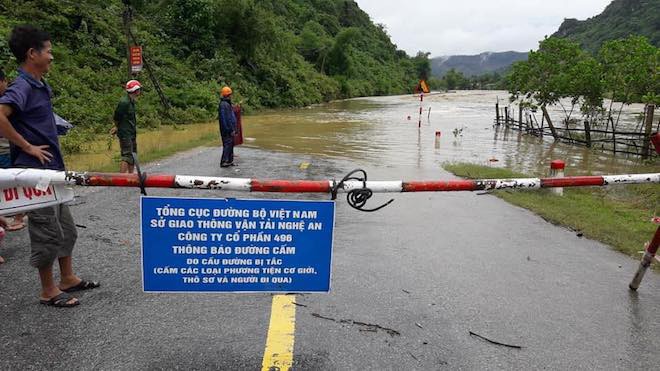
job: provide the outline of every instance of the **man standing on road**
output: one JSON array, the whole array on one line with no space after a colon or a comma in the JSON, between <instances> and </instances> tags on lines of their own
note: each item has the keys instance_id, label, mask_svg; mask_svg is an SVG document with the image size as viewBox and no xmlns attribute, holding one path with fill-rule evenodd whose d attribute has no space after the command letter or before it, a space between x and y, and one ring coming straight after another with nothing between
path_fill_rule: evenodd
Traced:
<instances>
[{"instance_id":1,"label":"man standing on road","mask_svg":"<svg viewBox=\"0 0 660 371\"><path fill-rule=\"evenodd\" d=\"M117 134L119 139L121 155L120 173L133 173L134 169L134 161L132 153L137 153L136 131L136 117L135 102L141 91L141 85L139 81L135 80L131 80L126 83L125 89L127 94L122 97L119 102L114 113L114 117L115 127L112 127L111 134Z\"/></svg>"},{"instance_id":2,"label":"man standing on road","mask_svg":"<svg viewBox=\"0 0 660 371\"><path fill-rule=\"evenodd\" d=\"M235 166L233 159L234 155L233 151L234 147L234 138L237 128L237 121L233 109L231 101L232 91L230 87L226 86L221 89L221 99L218 110L219 122L223 148L221 163L221 167Z\"/></svg>"},{"instance_id":3,"label":"man standing on road","mask_svg":"<svg viewBox=\"0 0 660 371\"><path fill-rule=\"evenodd\" d=\"M9 42L10 49L20 65L18 77L0 99L0 134L12 143L11 158L14 167L18 167L64 171L65 168L57 134L57 130L51 101L52 90L43 78L50 68L53 58L50 37L47 33L30 26L17 26L12 31ZM77 230L68 206L61 204L56 206L35 210L28 213L29 221L28 225L31 247L30 264L38 269L41 285L40 302L46 305L60 307L72 307L79 304L78 299L70 296L69 292L98 288L100 283L82 280L73 273L72 253L77 237ZM60 283L56 285L53 275L54 260L58 260L60 271Z\"/></svg>"}]
</instances>

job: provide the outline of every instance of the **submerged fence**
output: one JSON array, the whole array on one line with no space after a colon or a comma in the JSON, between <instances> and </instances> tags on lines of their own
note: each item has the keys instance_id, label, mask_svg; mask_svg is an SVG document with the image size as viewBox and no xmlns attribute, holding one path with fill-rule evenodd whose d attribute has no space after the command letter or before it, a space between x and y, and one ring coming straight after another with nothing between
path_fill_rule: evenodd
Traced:
<instances>
[{"instance_id":1,"label":"submerged fence","mask_svg":"<svg viewBox=\"0 0 660 371\"><path fill-rule=\"evenodd\" d=\"M518 112L514 112L514 106L500 106L499 101L495 106L496 113L495 124L500 125L532 135L540 137L551 136L554 140L608 151L618 154L634 155L646 159L657 157L650 144L654 132L660 132L660 120L654 124L655 106L651 104L647 105L644 114L644 119L633 129L629 127L619 130L614 117L609 116L602 120L595 121L570 119L562 120L558 125L553 123L545 107L540 111L540 121L537 116L539 112L520 106L516 107Z\"/></svg>"}]
</instances>

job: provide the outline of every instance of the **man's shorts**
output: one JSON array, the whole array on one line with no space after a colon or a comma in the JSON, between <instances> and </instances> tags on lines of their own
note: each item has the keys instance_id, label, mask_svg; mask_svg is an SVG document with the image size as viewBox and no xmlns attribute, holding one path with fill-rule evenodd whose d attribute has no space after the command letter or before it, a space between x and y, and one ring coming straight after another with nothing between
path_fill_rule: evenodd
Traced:
<instances>
[{"instance_id":1,"label":"man's shorts","mask_svg":"<svg viewBox=\"0 0 660 371\"><path fill-rule=\"evenodd\" d=\"M119 138L121 155L121 161L127 162L128 164L133 165L134 161L132 155L133 152L137 153L137 145L136 138Z\"/></svg>"},{"instance_id":2,"label":"man's shorts","mask_svg":"<svg viewBox=\"0 0 660 371\"><path fill-rule=\"evenodd\" d=\"M0 168L11 168L12 166L11 160L9 154L3 154L1 155L0 156Z\"/></svg>"},{"instance_id":3,"label":"man's shorts","mask_svg":"<svg viewBox=\"0 0 660 371\"><path fill-rule=\"evenodd\" d=\"M28 228L31 246L31 253L30 264L37 268L44 268L50 266L58 258L71 256L77 237L77 232L76 227L68 206L63 204L55 206L34 210L27 213L28 217Z\"/></svg>"}]
</instances>

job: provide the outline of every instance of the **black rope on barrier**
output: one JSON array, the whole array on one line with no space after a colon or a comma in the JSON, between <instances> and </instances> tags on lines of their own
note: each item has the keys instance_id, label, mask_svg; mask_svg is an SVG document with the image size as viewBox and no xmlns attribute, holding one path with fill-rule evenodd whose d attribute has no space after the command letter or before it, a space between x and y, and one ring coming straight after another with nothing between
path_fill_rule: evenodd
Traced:
<instances>
[{"instance_id":1,"label":"black rope on barrier","mask_svg":"<svg viewBox=\"0 0 660 371\"><path fill-rule=\"evenodd\" d=\"M364 207L369 199L373 196L373 191L366 186L367 178L367 172L361 169L357 169L350 172L339 182L334 182L335 184L331 189L331 199L336 201L338 190L343 187L345 181L354 180L364 183L362 188L351 189L347 194L347 201L350 206L357 210L365 212L375 212L387 206L395 200L391 199L384 204L376 208L370 209L365 209ZM356 173L362 173L364 177L356 177L352 175Z\"/></svg>"},{"instance_id":2,"label":"black rope on barrier","mask_svg":"<svg viewBox=\"0 0 660 371\"><path fill-rule=\"evenodd\" d=\"M138 156L136 152L132 152L131 154L133 159L134 165L137 171L139 181L139 185L141 192L142 195L147 196L145 185L147 174L146 172L142 173L139 163L138 158Z\"/></svg>"}]
</instances>

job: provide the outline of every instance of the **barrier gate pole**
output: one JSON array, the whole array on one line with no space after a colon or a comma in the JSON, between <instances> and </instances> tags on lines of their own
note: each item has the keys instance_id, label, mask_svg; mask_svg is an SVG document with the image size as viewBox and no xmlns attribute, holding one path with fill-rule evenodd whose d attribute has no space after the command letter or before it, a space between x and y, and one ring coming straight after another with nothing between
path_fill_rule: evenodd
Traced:
<instances>
[{"instance_id":1,"label":"barrier gate pole","mask_svg":"<svg viewBox=\"0 0 660 371\"><path fill-rule=\"evenodd\" d=\"M644 255L641 260L640 265L636 273L629 286L631 290L635 291L638 289L645 274L655 257L660 243L660 225L655 233L653 238L646 248Z\"/></svg>"}]
</instances>

